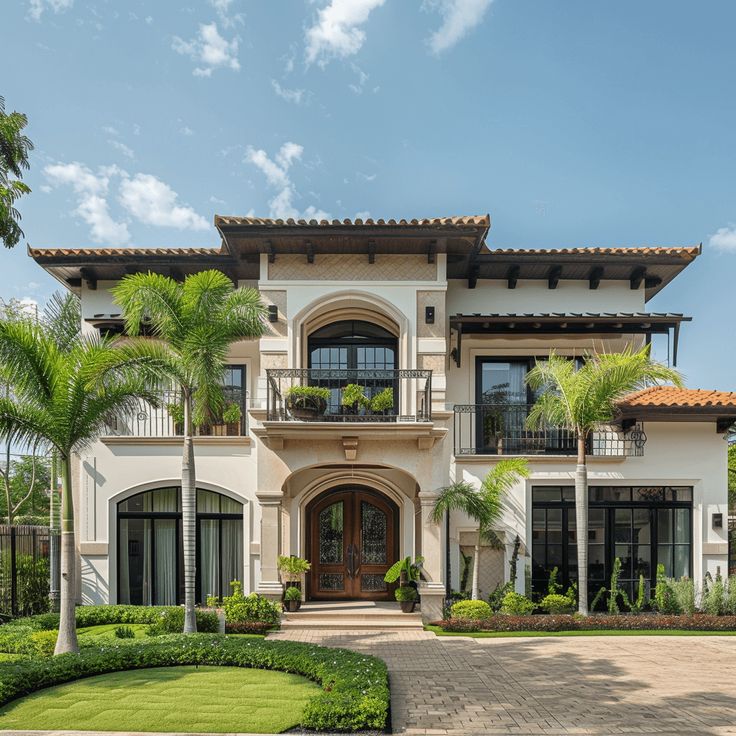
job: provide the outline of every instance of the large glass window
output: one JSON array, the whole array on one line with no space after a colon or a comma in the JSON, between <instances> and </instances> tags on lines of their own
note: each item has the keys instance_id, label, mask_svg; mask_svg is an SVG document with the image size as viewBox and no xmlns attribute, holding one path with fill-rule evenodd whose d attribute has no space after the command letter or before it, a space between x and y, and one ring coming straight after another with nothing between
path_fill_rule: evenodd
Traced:
<instances>
[{"instance_id":1,"label":"large glass window","mask_svg":"<svg viewBox=\"0 0 736 736\"><path fill-rule=\"evenodd\" d=\"M677 578L691 575L692 489L687 487L652 487L596 486L589 489L588 529L589 591L591 598L603 586L608 585L614 560L618 557L622 562L620 583L630 597L634 595L641 575L650 587L654 584L657 564L664 564L666 575ZM532 493L532 572L534 593L540 596L545 595L550 571L557 566L560 581L566 586L577 579L577 557L574 489L570 487L534 487Z\"/></svg>"},{"instance_id":2,"label":"large glass window","mask_svg":"<svg viewBox=\"0 0 736 736\"><path fill-rule=\"evenodd\" d=\"M118 504L118 603L139 605L176 605L183 602L183 549L181 525L181 490L175 486L140 493ZM220 494L199 489L197 493L197 602L204 603L208 595L220 596L229 594L232 580L242 580L243 568L243 508L241 503Z\"/></svg>"}]
</instances>

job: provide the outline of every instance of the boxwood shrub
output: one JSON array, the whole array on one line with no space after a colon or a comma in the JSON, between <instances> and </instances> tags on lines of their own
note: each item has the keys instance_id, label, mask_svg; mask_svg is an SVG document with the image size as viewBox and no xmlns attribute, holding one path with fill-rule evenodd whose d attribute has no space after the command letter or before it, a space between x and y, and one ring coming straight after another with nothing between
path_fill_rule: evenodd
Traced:
<instances>
[{"instance_id":1,"label":"boxwood shrub","mask_svg":"<svg viewBox=\"0 0 736 736\"><path fill-rule=\"evenodd\" d=\"M445 631L462 632L491 631L507 632L540 631L613 630L680 630L731 631L736 630L736 616L717 616L698 614L692 616L655 614L635 615L593 615L586 617L580 616L576 615L495 615L480 621L452 618L439 622Z\"/></svg>"},{"instance_id":2,"label":"boxwood shrub","mask_svg":"<svg viewBox=\"0 0 736 736\"><path fill-rule=\"evenodd\" d=\"M469 620L476 621L485 619L491 616L492 611L490 605L484 601L480 600L462 600L454 603L451 607L451 616L456 619Z\"/></svg>"},{"instance_id":3,"label":"boxwood shrub","mask_svg":"<svg viewBox=\"0 0 736 736\"><path fill-rule=\"evenodd\" d=\"M300 643L257 639L237 640L215 635L165 635L145 645L132 640L94 649L85 649L79 654L66 654L51 658L22 660L4 667L0 687L0 705L36 690L82 678L116 671L153 667L200 664L205 665L247 667L282 671L302 675L320 684L323 690L307 702L300 726L319 731L341 731L380 730L386 728L390 699L386 664L377 658L345 650Z\"/></svg>"}]
</instances>

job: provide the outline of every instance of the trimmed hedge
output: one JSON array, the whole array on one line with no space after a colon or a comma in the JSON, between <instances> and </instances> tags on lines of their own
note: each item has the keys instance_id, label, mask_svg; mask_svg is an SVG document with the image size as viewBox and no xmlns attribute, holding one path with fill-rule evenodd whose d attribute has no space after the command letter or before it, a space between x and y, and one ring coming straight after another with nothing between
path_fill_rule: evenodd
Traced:
<instances>
[{"instance_id":1,"label":"trimmed hedge","mask_svg":"<svg viewBox=\"0 0 736 736\"><path fill-rule=\"evenodd\" d=\"M215 635L199 634L195 635L169 635L145 644L120 642L112 646L39 660L25 660L5 666L0 684L0 705L40 689L82 678L116 671L166 666L203 664L208 665L246 667L282 671L302 675L320 684L323 691L307 702L300 725L304 728L322 731L341 731L378 730L386 728L390 699L386 664L377 658L349 651L293 642L254 639L236 640Z\"/></svg>"},{"instance_id":2,"label":"trimmed hedge","mask_svg":"<svg viewBox=\"0 0 736 736\"><path fill-rule=\"evenodd\" d=\"M275 627L272 624L264 622L254 621L248 622L226 622L225 630L227 634L257 634L264 635L269 631Z\"/></svg>"},{"instance_id":3,"label":"trimmed hedge","mask_svg":"<svg viewBox=\"0 0 736 736\"><path fill-rule=\"evenodd\" d=\"M500 632L600 630L683 630L728 631L736 630L736 616L717 616L702 614L690 615L665 615L661 614L629 615L594 615L586 617L575 615L535 615L528 616L496 615L480 621L472 621L465 619L448 619L438 623L445 631L456 632L496 631Z\"/></svg>"}]
</instances>

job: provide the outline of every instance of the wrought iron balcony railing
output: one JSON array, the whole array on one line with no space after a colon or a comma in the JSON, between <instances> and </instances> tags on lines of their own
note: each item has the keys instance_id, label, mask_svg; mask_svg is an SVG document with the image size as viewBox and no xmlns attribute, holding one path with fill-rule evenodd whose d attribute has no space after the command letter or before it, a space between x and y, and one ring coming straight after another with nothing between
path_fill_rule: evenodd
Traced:
<instances>
[{"instance_id":1,"label":"wrought iron balcony railing","mask_svg":"<svg viewBox=\"0 0 736 736\"><path fill-rule=\"evenodd\" d=\"M527 428L526 421L532 405L524 404L470 404L454 406L454 446L456 455L576 455L577 445L575 433L565 428L548 426L533 430ZM646 437L641 425L636 425L625 432L615 426L602 426L589 437L587 453L594 456L642 456Z\"/></svg>"},{"instance_id":2,"label":"wrought iron balcony railing","mask_svg":"<svg viewBox=\"0 0 736 736\"><path fill-rule=\"evenodd\" d=\"M267 373L267 420L272 421L387 422L431 422L431 392L432 370L396 370L374 369L359 370L337 369L268 369Z\"/></svg>"},{"instance_id":3,"label":"wrought iron balcony railing","mask_svg":"<svg viewBox=\"0 0 736 736\"><path fill-rule=\"evenodd\" d=\"M131 410L122 412L111 418L106 427L106 435L111 436L154 437L183 436L183 405L181 392L177 389L165 389L158 392L157 406L141 399ZM223 388L225 402L223 416L214 418L208 423L193 427L195 436L247 436L247 393L239 387L227 386Z\"/></svg>"}]
</instances>

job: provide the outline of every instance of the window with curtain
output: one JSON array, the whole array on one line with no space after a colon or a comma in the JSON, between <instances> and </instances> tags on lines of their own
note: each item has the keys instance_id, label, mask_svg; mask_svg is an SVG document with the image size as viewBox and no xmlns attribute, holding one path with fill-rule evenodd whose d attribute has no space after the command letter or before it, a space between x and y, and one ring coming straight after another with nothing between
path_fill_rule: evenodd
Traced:
<instances>
[{"instance_id":1,"label":"window with curtain","mask_svg":"<svg viewBox=\"0 0 736 736\"><path fill-rule=\"evenodd\" d=\"M118 503L118 603L138 605L177 605L183 602L183 547L181 527L181 488L173 487L146 491ZM205 603L208 595L224 596L230 594L232 581L243 579L243 507L241 503L218 493L197 489L197 603Z\"/></svg>"}]
</instances>

